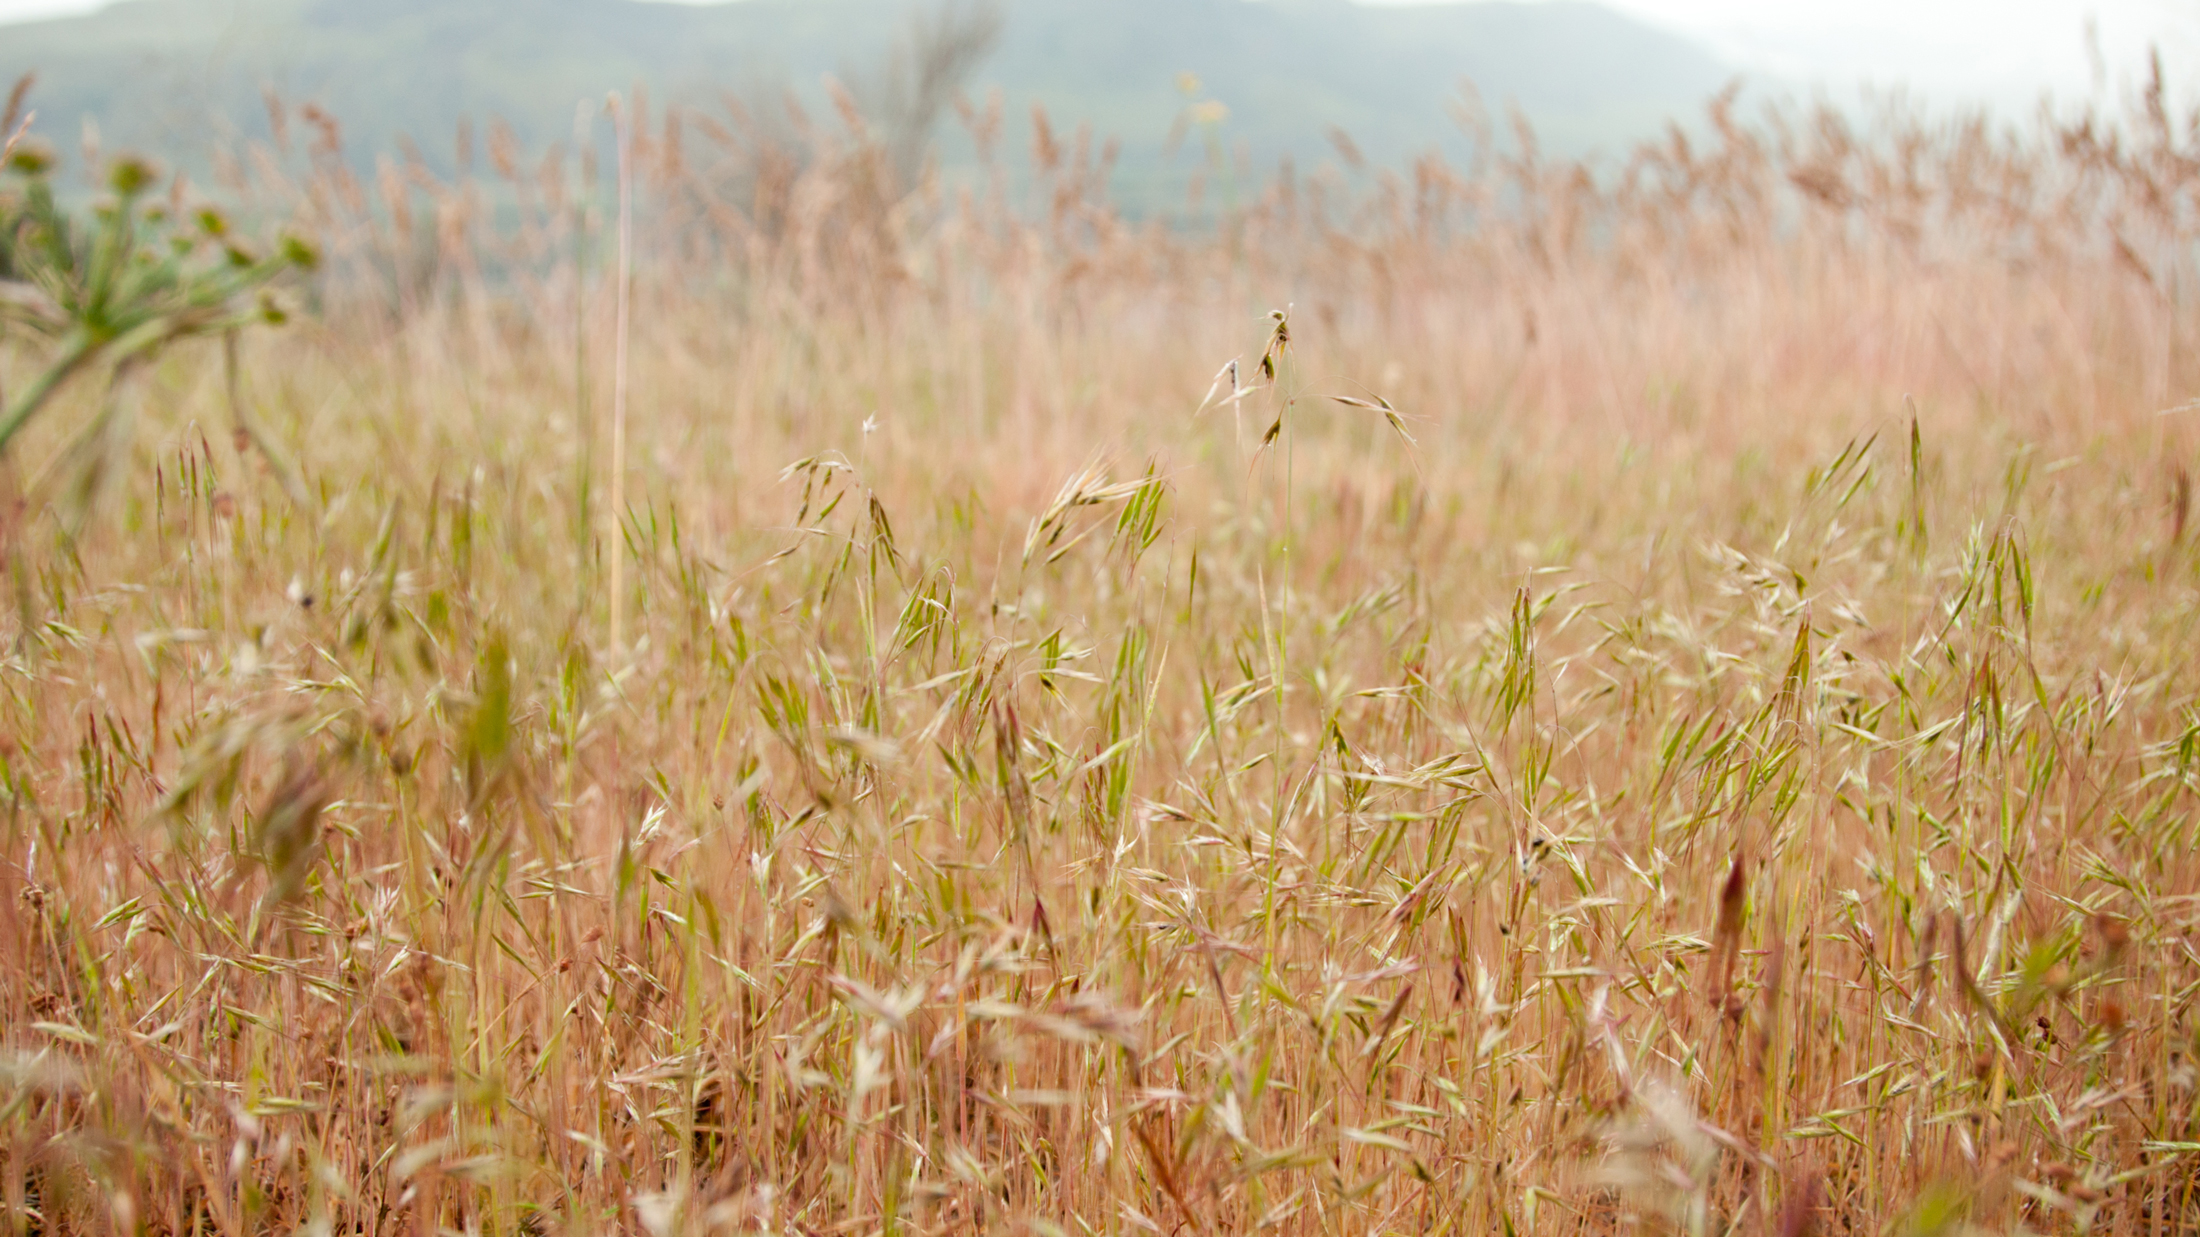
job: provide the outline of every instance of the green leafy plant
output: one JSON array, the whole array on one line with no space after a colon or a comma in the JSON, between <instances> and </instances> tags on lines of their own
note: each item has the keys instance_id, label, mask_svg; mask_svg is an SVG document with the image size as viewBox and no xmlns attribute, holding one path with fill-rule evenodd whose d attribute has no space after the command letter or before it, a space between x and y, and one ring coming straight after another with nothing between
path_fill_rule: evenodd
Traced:
<instances>
[{"instance_id":1,"label":"green leafy plant","mask_svg":"<svg viewBox=\"0 0 2200 1237\"><path fill-rule=\"evenodd\" d=\"M22 431L77 376L105 372L108 396L84 432L83 443L116 442L126 419L128 379L169 346L186 339L233 335L246 325L284 321L270 285L286 272L313 268L318 256L307 242L287 235L268 253L257 252L235 234L226 216L211 207L182 212L148 197L160 177L151 163L137 157L120 157L107 170L105 197L84 211L72 211L58 199L52 181L57 159L41 144L24 141L5 156L9 185L0 191L0 325L21 330L39 341L40 365L24 387L0 401L0 457L4 457Z\"/></svg>"}]
</instances>

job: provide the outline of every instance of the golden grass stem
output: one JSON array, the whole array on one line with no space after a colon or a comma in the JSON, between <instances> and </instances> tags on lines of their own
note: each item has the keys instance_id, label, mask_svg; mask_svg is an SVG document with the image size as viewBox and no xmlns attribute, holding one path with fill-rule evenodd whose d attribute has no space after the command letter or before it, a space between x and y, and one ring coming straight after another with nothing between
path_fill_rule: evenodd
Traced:
<instances>
[{"instance_id":1,"label":"golden grass stem","mask_svg":"<svg viewBox=\"0 0 2200 1237\"><path fill-rule=\"evenodd\" d=\"M629 353L631 322L633 208L633 124L620 96L615 93L608 100L615 128L618 211L615 269L615 318L614 337L611 470L609 504L610 534L606 551L610 557L610 648L615 656L624 653L626 600L624 579L629 379Z\"/></svg>"}]
</instances>

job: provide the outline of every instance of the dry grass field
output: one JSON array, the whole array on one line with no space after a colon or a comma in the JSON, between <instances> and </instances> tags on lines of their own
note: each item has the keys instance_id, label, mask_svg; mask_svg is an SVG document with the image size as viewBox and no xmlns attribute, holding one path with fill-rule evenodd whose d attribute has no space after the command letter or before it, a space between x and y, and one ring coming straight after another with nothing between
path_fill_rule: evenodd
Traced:
<instances>
[{"instance_id":1,"label":"dry grass field","mask_svg":"<svg viewBox=\"0 0 2200 1237\"><path fill-rule=\"evenodd\" d=\"M1046 127L986 185L894 192L879 147L835 119L790 151L697 116L642 115L631 146L631 303L620 309L616 171L479 141L479 177L444 182L397 157L355 180L314 116L205 193L316 237L319 271L283 284L290 323L175 347L119 379L129 418L93 421L104 379L86 371L9 448L0 680L0 1192L12 1234L1027 1234L2175 1233L2200 1231L2199 563L2191 499L2200 340L2200 134L2154 93L2128 111L2011 129L1890 114L1864 130L1809 111L1711 120L1594 177L1493 140L1482 163L1288 173L1195 229L1113 211L1092 140ZM53 344L16 329L0 343L1 398L41 371Z\"/></svg>"}]
</instances>

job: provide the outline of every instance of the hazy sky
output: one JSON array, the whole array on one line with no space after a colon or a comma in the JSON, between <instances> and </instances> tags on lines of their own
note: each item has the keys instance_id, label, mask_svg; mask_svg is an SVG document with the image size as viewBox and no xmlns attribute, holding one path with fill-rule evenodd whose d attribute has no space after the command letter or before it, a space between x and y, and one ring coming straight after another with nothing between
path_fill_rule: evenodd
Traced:
<instances>
[{"instance_id":1,"label":"hazy sky","mask_svg":"<svg viewBox=\"0 0 2200 1237\"><path fill-rule=\"evenodd\" d=\"M1605 0L1615 6L1705 41L1741 68L1767 71L1791 79L1842 86L1865 79L1882 86L1906 83L1938 97L1987 96L2006 101L2028 100L2047 87L2066 97L2088 94L2099 79L2085 39L2090 17L2096 26L2111 90L2130 84L2150 44L2160 44L2168 61L2179 66L2200 65L2200 0ZM0 0L0 21L98 8L98 0ZM1414 3L1432 0L1371 0L1386 3Z\"/></svg>"},{"instance_id":2,"label":"hazy sky","mask_svg":"<svg viewBox=\"0 0 2200 1237\"><path fill-rule=\"evenodd\" d=\"M2167 65L2200 65L2200 0L1604 0L1642 18L1694 35L1741 67L1769 71L1791 79L1847 86L1865 79L1878 86L1909 84L1929 93L2030 101L2044 88L2066 96L2083 96L2096 88L2103 68L2111 91L2128 85L2142 68L2149 46L2160 45ZM2099 62L2088 50L2088 23L2098 32ZM1423 0L1376 0L1385 3L1415 3Z\"/></svg>"}]
</instances>

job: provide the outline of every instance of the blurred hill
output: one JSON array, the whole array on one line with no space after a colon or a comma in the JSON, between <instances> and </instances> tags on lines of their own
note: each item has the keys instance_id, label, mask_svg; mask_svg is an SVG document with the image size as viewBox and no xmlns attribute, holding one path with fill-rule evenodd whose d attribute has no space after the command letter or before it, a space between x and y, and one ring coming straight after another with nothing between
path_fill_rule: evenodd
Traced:
<instances>
[{"instance_id":1,"label":"blurred hill","mask_svg":"<svg viewBox=\"0 0 2200 1237\"><path fill-rule=\"evenodd\" d=\"M109 147L137 146L170 156L268 132L264 92L318 105L342 121L350 151L387 150L409 135L432 165L448 168L460 119L503 118L531 146L570 136L577 102L644 85L655 97L722 109L724 98L775 99L788 90L816 110L829 72L862 98L878 98L927 29L988 27L988 13L969 2L915 5L909 0L746 0L707 7L614 0L127 0L88 16L10 25L0 37L0 75L39 74L31 101L49 138L72 142L88 117ZM1685 40L1584 0L1379 7L1323 0L1000 0L980 57L955 67L959 89L975 100L1001 90L1012 143L1027 132L1031 104L1042 103L1062 130L1084 123L1124 143L1119 180L1156 185L1216 148L1263 166L1282 154L1321 158L1338 127L1374 162L1463 141L1451 110L1467 81L1496 120L1517 103L1552 151L1575 154L1621 145L1697 108L1730 74L1714 56ZM1219 119L1176 148L1170 134L1187 113L1189 73ZM951 137L941 148L950 164L967 156L969 142Z\"/></svg>"}]
</instances>

